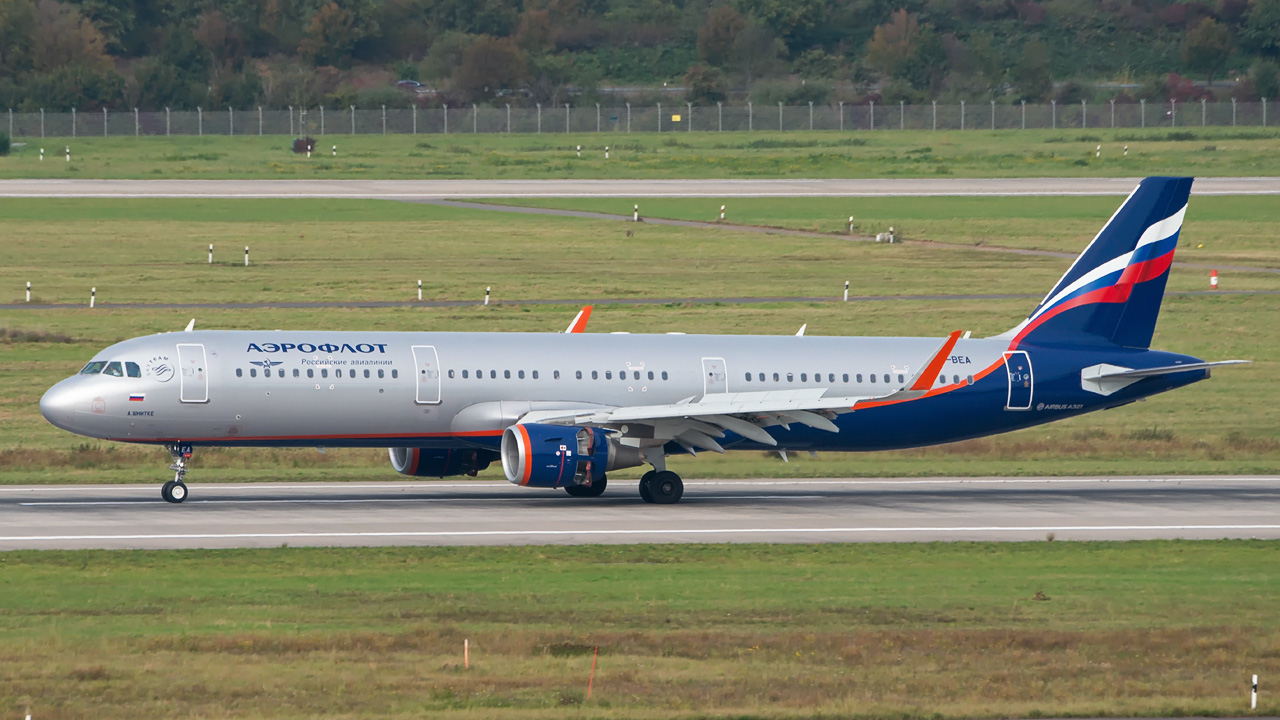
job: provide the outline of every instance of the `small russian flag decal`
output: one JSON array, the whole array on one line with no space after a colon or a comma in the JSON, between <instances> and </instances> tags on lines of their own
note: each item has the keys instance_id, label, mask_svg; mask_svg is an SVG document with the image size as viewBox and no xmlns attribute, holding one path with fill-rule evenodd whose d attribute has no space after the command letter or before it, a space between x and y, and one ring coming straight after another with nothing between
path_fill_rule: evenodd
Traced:
<instances>
[{"instance_id":1,"label":"small russian flag decal","mask_svg":"<svg viewBox=\"0 0 1280 720\"><path fill-rule=\"evenodd\" d=\"M130 395L129 400L131 401L140 402L145 400L145 393L136 393Z\"/></svg>"}]
</instances>

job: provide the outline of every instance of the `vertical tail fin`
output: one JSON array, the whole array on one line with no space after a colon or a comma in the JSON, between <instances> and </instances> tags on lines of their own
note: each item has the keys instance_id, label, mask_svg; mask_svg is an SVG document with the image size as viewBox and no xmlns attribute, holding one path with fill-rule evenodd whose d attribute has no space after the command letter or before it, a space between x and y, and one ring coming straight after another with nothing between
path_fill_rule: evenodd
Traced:
<instances>
[{"instance_id":1,"label":"vertical tail fin","mask_svg":"<svg viewBox=\"0 0 1280 720\"><path fill-rule=\"evenodd\" d=\"M1025 322L1012 330L1011 348L1025 340L1037 344L1114 344L1128 347L1149 348L1185 212L1193 178L1150 177L1143 180Z\"/></svg>"}]
</instances>

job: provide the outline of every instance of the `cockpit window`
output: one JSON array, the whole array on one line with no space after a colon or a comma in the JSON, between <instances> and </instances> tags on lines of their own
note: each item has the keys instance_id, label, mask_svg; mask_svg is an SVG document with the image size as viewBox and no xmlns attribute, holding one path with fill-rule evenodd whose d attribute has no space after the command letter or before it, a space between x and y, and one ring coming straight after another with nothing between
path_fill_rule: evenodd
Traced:
<instances>
[{"instance_id":1,"label":"cockpit window","mask_svg":"<svg viewBox=\"0 0 1280 720\"><path fill-rule=\"evenodd\" d=\"M126 362L125 365L127 376L131 378L140 378L141 376L140 366L136 363L130 362Z\"/></svg>"},{"instance_id":2,"label":"cockpit window","mask_svg":"<svg viewBox=\"0 0 1280 720\"><path fill-rule=\"evenodd\" d=\"M113 361L108 364L103 372L103 374L116 377L123 377L124 375L123 369L121 363L117 361Z\"/></svg>"},{"instance_id":3,"label":"cockpit window","mask_svg":"<svg viewBox=\"0 0 1280 720\"><path fill-rule=\"evenodd\" d=\"M91 375L95 375L100 373L106 364L104 361L91 361L80 372L80 374Z\"/></svg>"}]
</instances>

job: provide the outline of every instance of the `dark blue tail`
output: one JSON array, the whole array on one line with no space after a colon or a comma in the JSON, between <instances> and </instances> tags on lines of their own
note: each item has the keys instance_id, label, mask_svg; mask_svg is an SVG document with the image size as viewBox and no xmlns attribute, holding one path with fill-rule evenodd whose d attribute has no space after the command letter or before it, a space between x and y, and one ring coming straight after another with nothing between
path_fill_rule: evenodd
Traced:
<instances>
[{"instance_id":1,"label":"dark blue tail","mask_svg":"<svg viewBox=\"0 0 1280 720\"><path fill-rule=\"evenodd\" d=\"M1026 321L1013 330L1012 348L1024 341L1039 345L1062 344L1108 344L1149 349L1188 200L1193 178L1152 177L1144 179Z\"/></svg>"}]
</instances>

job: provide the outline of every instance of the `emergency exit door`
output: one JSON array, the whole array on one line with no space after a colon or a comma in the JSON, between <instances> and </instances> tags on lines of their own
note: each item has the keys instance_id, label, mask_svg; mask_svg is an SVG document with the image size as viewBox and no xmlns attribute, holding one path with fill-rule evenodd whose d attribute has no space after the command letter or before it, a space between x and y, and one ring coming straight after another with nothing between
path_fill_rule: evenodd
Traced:
<instances>
[{"instance_id":1,"label":"emergency exit door","mask_svg":"<svg viewBox=\"0 0 1280 720\"><path fill-rule=\"evenodd\" d=\"M436 348L432 346L413 346L412 350L415 362L416 404L437 404L441 402L441 376Z\"/></svg>"},{"instance_id":2,"label":"emergency exit door","mask_svg":"<svg viewBox=\"0 0 1280 720\"><path fill-rule=\"evenodd\" d=\"M1008 378L1008 392L1005 410L1029 410L1031 406L1033 393L1033 379L1032 368L1028 354L1024 351L1012 351L1004 353L1004 357Z\"/></svg>"}]
</instances>

